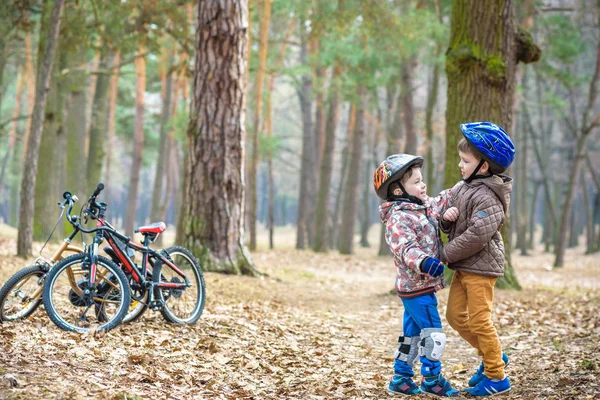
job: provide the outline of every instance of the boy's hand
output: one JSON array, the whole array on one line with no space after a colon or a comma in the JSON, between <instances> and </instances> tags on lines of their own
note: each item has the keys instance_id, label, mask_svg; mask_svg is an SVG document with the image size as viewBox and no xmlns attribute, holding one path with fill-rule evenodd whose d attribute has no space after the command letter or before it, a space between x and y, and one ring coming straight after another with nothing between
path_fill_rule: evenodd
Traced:
<instances>
[{"instance_id":1,"label":"boy's hand","mask_svg":"<svg viewBox=\"0 0 600 400\"><path fill-rule=\"evenodd\" d=\"M457 207L451 207L446 210L446 211L443 216L443 219L447 221L454 222L456 221L459 215L459 211Z\"/></svg>"},{"instance_id":2,"label":"boy's hand","mask_svg":"<svg viewBox=\"0 0 600 400\"><path fill-rule=\"evenodd\" d=\"M421 263L420 268L423 272L428 274L433 277L437 277L443 274L445 266L439 259L431 257L426 257Z\"/></svg>"}]
</instances>

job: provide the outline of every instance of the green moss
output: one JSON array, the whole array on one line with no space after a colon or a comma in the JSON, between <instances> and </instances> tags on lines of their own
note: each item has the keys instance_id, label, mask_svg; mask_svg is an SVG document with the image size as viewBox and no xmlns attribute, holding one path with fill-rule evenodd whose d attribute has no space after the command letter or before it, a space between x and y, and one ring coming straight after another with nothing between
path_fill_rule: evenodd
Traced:
<instances>
[{"instance_id":1,"label":"green moss","mask_svg":"<svg viewBox=\"0 0 600 400\"><path fill-rule=\"evenodd\" d=\"M500 56L489 56L485 62L486 73L492 81L498 81L503 80L505 76L506 68L504 61Z\"/></svg>"}]
</instances>

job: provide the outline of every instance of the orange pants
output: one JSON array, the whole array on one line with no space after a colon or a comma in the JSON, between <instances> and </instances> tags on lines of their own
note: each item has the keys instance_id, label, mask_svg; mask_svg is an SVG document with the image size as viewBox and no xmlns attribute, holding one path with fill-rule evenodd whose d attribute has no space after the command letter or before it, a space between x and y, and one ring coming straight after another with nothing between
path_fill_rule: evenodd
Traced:
<instances>
[{"instance_id":1,"label":"orange pants","mask_svg":"<svg viewBox=\"0 0 600 400\"><path fill-rule=\"evenodd\" d=\"M461 271L456 271L453 277L449 295L446 315L449 325L477 350L479 355L483 357L484 365L484 374L491 379L504 379L505 375L502 357L502 350L498 335L491 319L492 306L494 295L494 286L497 278Z\"/></svg>"}]
</instances>

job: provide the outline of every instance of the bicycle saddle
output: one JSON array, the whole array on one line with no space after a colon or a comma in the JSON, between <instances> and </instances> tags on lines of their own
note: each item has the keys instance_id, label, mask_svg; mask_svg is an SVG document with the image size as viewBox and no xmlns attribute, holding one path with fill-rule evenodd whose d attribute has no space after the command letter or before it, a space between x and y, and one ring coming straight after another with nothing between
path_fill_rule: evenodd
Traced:
<instances>
[{"instance_id":1,"label":"bicycle saddle","mask_svg":"<svg viewBox=\"0 0 600 400\"><path fill-rule=\"evenodd\" d=\"M158 234L163 232L166 228L166 226L164 222L156 222L146 226L138 227L135 231L136 233L149 234Z\"/></svg>"}]
</instances>

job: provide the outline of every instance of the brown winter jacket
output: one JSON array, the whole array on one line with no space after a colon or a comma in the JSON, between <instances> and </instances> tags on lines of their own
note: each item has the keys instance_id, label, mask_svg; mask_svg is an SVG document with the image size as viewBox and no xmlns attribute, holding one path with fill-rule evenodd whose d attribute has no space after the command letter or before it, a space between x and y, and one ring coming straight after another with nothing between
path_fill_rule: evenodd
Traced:
<instances>
[{"instance_id":1,"label":"brown winter jacket","mask_svg":"<svg viewBox=\"0 0 600 400\"><path fill-rule=\"evenodd\" d=\"M448 263L449 268L494 277L500 277L504 275L504 247L501 235L499 231L510 203L510 196L512 189L512 177L494 175L489 178L477 179L470 183L460 182L454 187L453 194L447 207L457 207L460 214L454 223L442 220L441 227L444 232L448 233L449 242L440 253L440 260Z\"/></svg>"}]
</instances>

